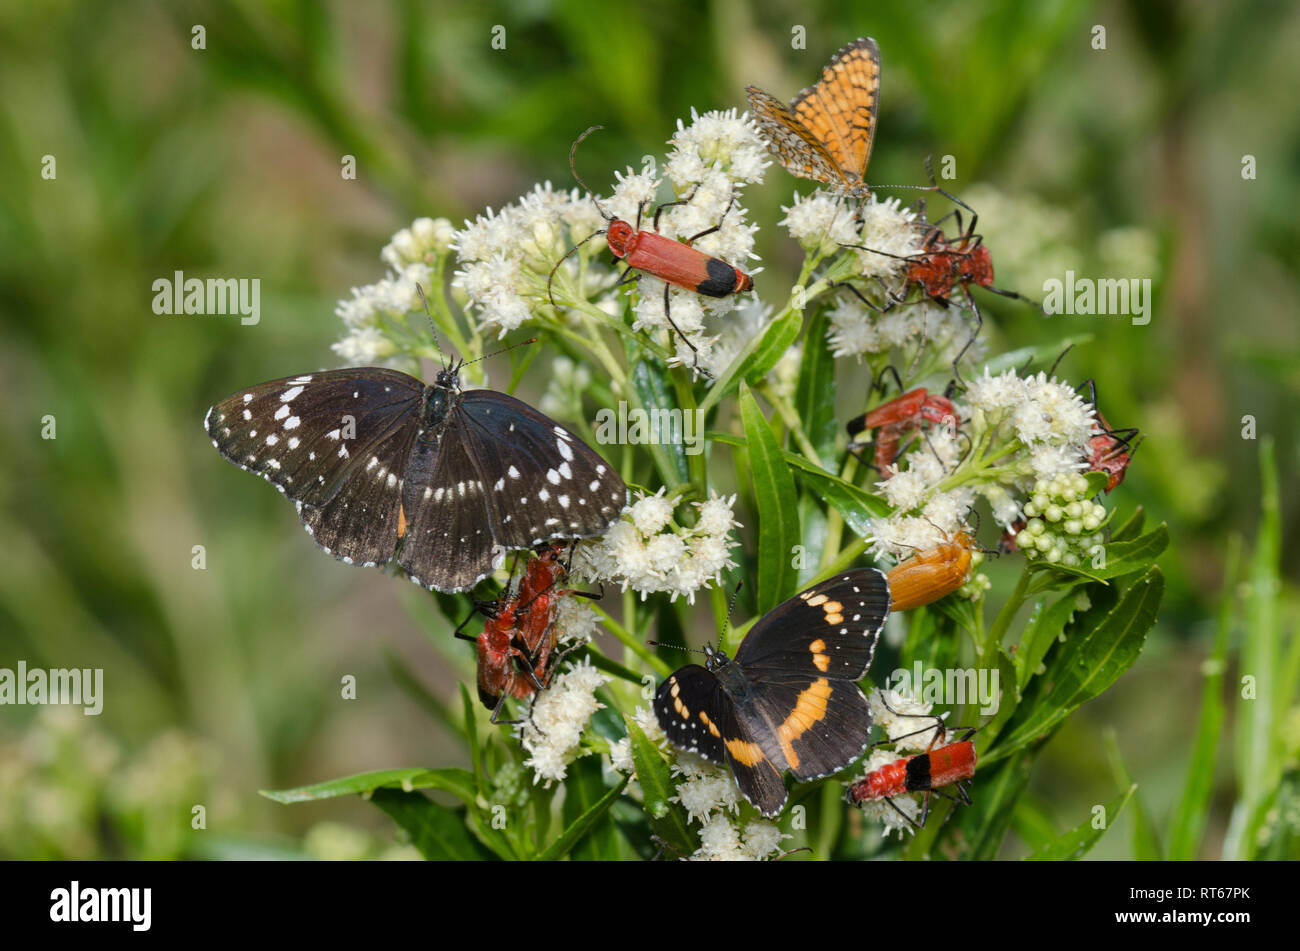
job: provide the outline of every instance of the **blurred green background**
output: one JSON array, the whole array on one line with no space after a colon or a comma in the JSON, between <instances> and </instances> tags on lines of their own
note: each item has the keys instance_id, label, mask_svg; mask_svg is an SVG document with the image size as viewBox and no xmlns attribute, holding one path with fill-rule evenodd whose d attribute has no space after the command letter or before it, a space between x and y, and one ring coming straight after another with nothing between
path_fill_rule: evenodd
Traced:
<instances>
[{"instance_id":1,"label":"blurred green background","mask_svg":"<svg viewBox=\"0 0 1300 951\"><path fill-rule=\"evenodd\" d=\"M208 405L240 387L336 363L327 346L341 334L334 302L382 275L379 248L419 214L461 219L510 201L541 179L567 185L569 143L597 121L609 130L583 146L592 184L663 149L680 116L743 105L746 82L787 98L813 80L832 51L861 34L879 40L884 73L871 182L922 182L924 156L954 155L958 177L945 184L975 205L999 267L998 284L1039 298L1044 260L1093 276L1153 277L1157 304L1148 327L1113 318L1044 318L1025 306L983 297L994 351L1092 333L1061 365L1070 380L1094 377L1111 424L1141 427L1147 439L1114 502L1169 522L1175 542L1160 562L1170 581L1160 620L1135 668L1105 697L1081 709L1039 760L1031 793L1056 824L1114 795L1104 736L1109 728L1158 825L1170 813L1184 780L1230 536L1240 533L1250 554L1260 515L1259 443L1241 438L1243 415L1276 440L1282 495L1280 554L1284 579L1295 573L1297 444L1300 115L1294 108L1300 9L1288 3L876 3L631 2L145 3L11 2L0 7L0 365L7 405L0 417L0 666L105 667L104 715L0 707L0 857L393 855L389 821L357 799L284 808L255 793L391 765L460 765L464 754L393 680L391 655L445 699L471 669L469 652L451 665L427 641L447 635L415 586L338 564L315 550L278 494L220 460L199 425ZM261 278L261 323L243 327L235 317L155 316L151 283L178 270L191 277ZM782 299L799 252L774 224L796 185L776 166L747 196L766 270L758 292ZM1204 857L1217 857L1235 790L1230 748L1223 746ZM1288 579L1268 623L1295 642L1295 590ZM1131 856L1126 834L1106 835L1093 856ZM188 831L192 804L207 805L207 832ZM340 699L343 676L358 677L358 700ZM340 177L342 155L357 157L358 180ZM44 416L56 417L57 439L40 438ZM206 569L192 568L193 545L206 546ZM41 178L44 155L56 157L57 178ZM1257 178L1242 179L1244 155L1256 157ZM204 26L206 49L191 48L193 25ZM493 26L504 26L505 50L491 46ZM804 28L806 50L790 48L794 28ZM1106 49L1093 49L1095 25L1106 28Z\"/></svg>"}]
</instances>

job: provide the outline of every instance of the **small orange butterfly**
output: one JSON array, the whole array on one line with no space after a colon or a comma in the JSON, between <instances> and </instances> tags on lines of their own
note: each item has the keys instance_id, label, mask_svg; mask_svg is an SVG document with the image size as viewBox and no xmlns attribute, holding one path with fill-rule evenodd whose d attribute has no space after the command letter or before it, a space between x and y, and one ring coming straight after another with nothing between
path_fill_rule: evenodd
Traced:
<instances>
[{"instance_id":1,"label":"small orange butterfly","mask_svg":"<svg viewBox=\"0 0 1300 951\"><path fill-rule=\"evenodd\" d=\"M823 70L820 82L799 92L789 107L754 85L746 86L752 112L769 146L784 167L795 176L815 180L861 199L869 190L864 178L875 132L880 74L880 55L875 40L862 37L838 51Z\"/></svg>"}]
</instances>

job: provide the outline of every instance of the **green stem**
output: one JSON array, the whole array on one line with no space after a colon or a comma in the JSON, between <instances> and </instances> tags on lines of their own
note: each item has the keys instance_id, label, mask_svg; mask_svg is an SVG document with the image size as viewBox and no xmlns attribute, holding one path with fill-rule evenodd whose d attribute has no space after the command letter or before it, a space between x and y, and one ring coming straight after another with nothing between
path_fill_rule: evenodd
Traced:
<instances>
[{"instance_id":1,"label":"green stem","mask_svg":"<svg viewBox=\"0 0 1300 951\"><path fill-rule=\"evenodd\" d=\"M665 677L672 672L671 668L613 618L610 614L598 606L592 606L602 621L607 630L626 647L661 676ZM624 593L625 604L629 597L634 597L634 593L630 591Z\"/></svg>"},{"instance_id":2,"label":"green stem","mask_svg":"<svg viewBox=\"0 0 1300 951\"><path fill-rule=\"evenodd\" d=\"M1020 575L1015 589L999 613L993 625L988 631L982 643L976 644L980 661L987 662L1002 642L1011 623L1026 599L1029 584L1033 573L1026 567Z\"/></svg>"}]
</instances>

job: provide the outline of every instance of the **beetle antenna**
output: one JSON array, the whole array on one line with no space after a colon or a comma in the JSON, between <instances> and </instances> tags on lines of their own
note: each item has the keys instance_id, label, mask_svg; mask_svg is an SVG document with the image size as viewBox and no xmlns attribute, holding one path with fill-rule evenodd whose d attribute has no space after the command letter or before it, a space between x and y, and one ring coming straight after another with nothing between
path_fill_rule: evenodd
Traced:
<instances>
[{"instance_id":1,"label":"beetle antenna","mask_svg":"<svg viewBox=\"0 0 1300 951\"><path fill-rule=\"evenodd\" d=\"M592 132L605 129L603 125L595 125L583 132L572 144L570 154L570 165L573 176L592 199L598 211L605 220L614 221L614 217L606 213L592 191L581 178L576 169L576 152L578 147Z\"/></svg>"}]
</instances>

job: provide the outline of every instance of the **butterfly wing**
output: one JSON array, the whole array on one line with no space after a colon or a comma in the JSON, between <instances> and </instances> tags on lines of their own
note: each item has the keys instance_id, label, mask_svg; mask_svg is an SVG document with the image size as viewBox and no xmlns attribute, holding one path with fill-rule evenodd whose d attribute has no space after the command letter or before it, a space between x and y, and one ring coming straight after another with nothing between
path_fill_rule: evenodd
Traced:
<instances>
[{"instance_id":1,"label":"butterfly wing","mask_svg":"<svg viewBox=\"0 0 1300 951\"><path fill-rule=\"evenodd\" d=\"M782 762L802 781L829 775L847 766L867 748L872 720L866 699L855 683L816 676L797 683L755 680L750 701L757 715L767 726L762 735L777 748L766 751L769 761Z\"/></svg>"},{"instance_id":2,"label":"butterfly wing","mask_svg":"<svg viewBox=\"0 0 1300 951\"><path fill-rule=\"evenodd\" d=\"M464 393L459 411L464 420L465 443L477 470L485 475L485 499L492 513L492 529L497 542L508 549L532 547L554 538L587 538L603 534L625 506L628 491L621 477L594 450L546 415L509 395L489 390L474 390Z\"/></svg>"},{"instance_id":3,"label":"butterfly wing","mask_svg":"<svg viewBox=\"0 0 1300 951\"><path fill-rule=\"evenodd\" d=\"M845 187L861 186L864 178L876 129L880 75L879 49L873 39L861 38L839 50L825 67L818 83L801 91L792 102L791 111L804 128L822 144L841 173Z\"/></svg>"},{"instance_id":4,"label":"butterfly wing","mask_svg":"<svg viewBox=\"0 0 1300 951\"><path fill-rule=\"evenodd\" d=\"M738 716L736 705L715 674L698 665L688 665L679 669L660 685L653 702L653 708L660 726L674 745L719 764L725 761L732 771L743 795L765 816L777 816L786 801L787 793L781 774L782 764L778 765L764 752L763 745L744 722L748 717Z\"/></svg>"},{"instance_id":5,"label":"butterfly wing","mask_svg":"<svg viewBox=\"0 0 1300 951\"><path fill-rule=\"evenodd\" d=\"M710 762L721 764L726 760L722 727L729 721L734 721L733 705L715 675L701 665L686 665L668 677L658 688L652 704L657 720L670 741L677 747L699 755Z\"/></svg>"},{"instance_id":6,"label":"butterfly wing","mask_svg":"<svg viewBox=\"0 0 1300 951\"><path fill-rule=\"evenodd\" d=\"M299 517L318 545L344 561L375 565L392 559L399 533L401 476L418 429L417 414L425 384L406 374L382 368L348 368L274 380L235 394L210 408L204 423L213 444L227 460L268 480L297 504Z\"/></svg>"},{"instance_id":7,"label":"butterfly wing","mask_svg":"<svg viewBox=\"0 0 1300 951\"><path fill-rule=\"evenodd\" d=\"M451 412L443 428L426 432L411 454L402 495L407 521L398 560L415 583L444 592L468 590L504 561L505 548L494 549L493 526L496 516L486 492L490 483L471 457L463 413Z\"/></svg>"},{"instance_id":8,"label":"butterfly wing","mask_svg":"<svg viewBox=\"0 0 1300 951\"><path fill-rule=\"evenodd\" d=\"M891 605L886 575L874 568L845 571L794 596L760 619L744 638L735 659L753 680L805 684L816 679L855 681L866 675Z\"/></svg>"},{"instance_id":9,"label":"butterfly wing","mask_svg":"<svg viewBox=\"0 0 1300 951\"><path fill-rule=\"evenodd\" d=\"M603 534L625 506L627 489L621 478L596 453L553 420L511 396L488 390L473 390L460 395L442 427L417 442L407 475L404 499L409 528L397 559L418 583L443 591L467 590L501 564L508 550L532 547L552 538L584 538Z\"/></svg>"},{"instance_id":10,"label":"butterfly wing","mask_svg":"<svg viewBox=\"0 0 1300 951\"><path fill-rule=\"evenodd\" d=\"M770 149L784 167L794 176L814 180L833 187L843 187L845 178L836 160L818 138L779 100L755 86L746 87L752 114Z\"/></svg>"}]
</instances>

